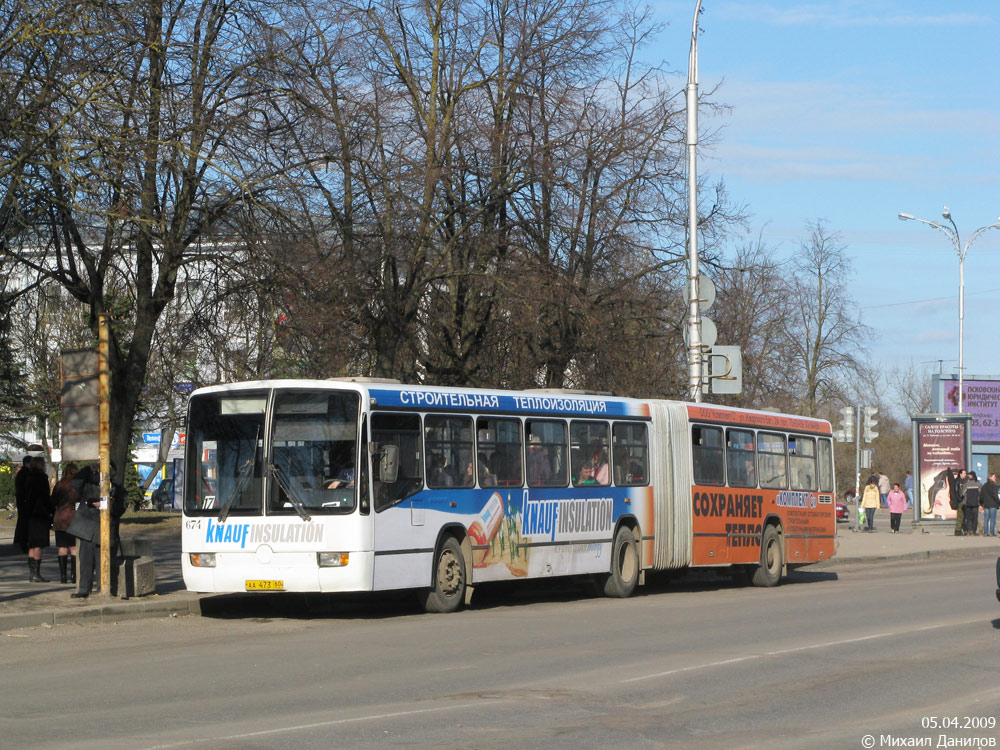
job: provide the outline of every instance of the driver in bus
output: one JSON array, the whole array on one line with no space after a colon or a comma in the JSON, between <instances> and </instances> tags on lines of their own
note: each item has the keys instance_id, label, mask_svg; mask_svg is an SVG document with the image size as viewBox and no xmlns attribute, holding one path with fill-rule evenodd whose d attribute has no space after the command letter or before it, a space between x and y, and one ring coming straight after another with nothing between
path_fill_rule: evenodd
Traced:
<instances>
[{"instance_id":1,"label":"driver in bus","mask_svg":"<svg viewBox=\"0 0 1000 750\"><path fill-rule=\"evenodd\" d=\"M352 464L343 468L335 478L326 483L324 487L326 489L350 488L354 486L355 478L355 468Z\"/></svg>"}]
</instances>

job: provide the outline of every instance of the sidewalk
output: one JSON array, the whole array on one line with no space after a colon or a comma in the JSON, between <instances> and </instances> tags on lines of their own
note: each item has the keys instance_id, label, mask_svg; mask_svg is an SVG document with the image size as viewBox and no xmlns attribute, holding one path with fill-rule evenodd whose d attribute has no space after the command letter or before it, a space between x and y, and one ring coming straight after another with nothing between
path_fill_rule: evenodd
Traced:
<instances>
[{"instance_id":1,"label":"sidewalk","mask_svg":"<svg viewBox=\"0 0 1000 750\"><path fill-rule=\"evenodd\" d=\"M100 623L142 618L201 614L205 611L239 613L231 610L250 605L258 595L211 595L188 592L184 587L181 571L181 548L179 534L148 534L138 531L135 535L152 539L156 570L156 594L123 601L94 593L87 599L71 599L75 586L59 584L56 550L50 547L44 551L42 572L52 583L28 583L27 557L13 546L9 529L0 529L0 632L27 627L41 627L69 623ZM808 568L834 570L848 564L878 564L893 561L956 557L984 557L992 568L994 557L1000 554L1000 537L955 537L952 524L934 524L917 527L904 518L899 534L890 534L888 512L881 510L876 514L876 533L855 532L847 523L838 524L837 553L834 559L813 565Z\"/></svg>"},{"instance_id":2,"label":"sidewalk","mask_svg":"<svg viewBox=\"0 0 1000 750\"><path fill-rule=\"evenodd\" d=\"M107 622L148 617L164 617L176 615L201 614L200 595L185 591L180 564L181 547L179 535L134 533L135 537L149 538L153 543L156 577L155 594L123 600L93 592L87 599L74 599L69 596L76 590L76 585L60 584L56 548L51 546L43 551L42 573L50 583L29 583L26 556L13 545L10 529L0 529L0 631L73 622L86 623Z\"/></svg>"}]
</instances>

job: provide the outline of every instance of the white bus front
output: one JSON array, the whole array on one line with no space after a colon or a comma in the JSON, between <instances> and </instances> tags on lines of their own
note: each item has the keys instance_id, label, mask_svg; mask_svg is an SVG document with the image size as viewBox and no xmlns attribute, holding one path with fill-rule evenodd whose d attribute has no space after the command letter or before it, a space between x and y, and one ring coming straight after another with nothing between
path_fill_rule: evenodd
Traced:
<instances>
[{"instance_id":1,"label":"white bus front","mask_svg":"<svg viewBox=\"0 0 1000 750\"><path fill-rule=\"evenodd\" d=\"M373 579L373 537L369 501L369 477L364 424L359 393L312 384L275 382L214 387L195 391L189 403L182 533L183 573L186 588L198 592L230 592L268 590L303 591L371 591Z\"/></svg>"}]
</instances>

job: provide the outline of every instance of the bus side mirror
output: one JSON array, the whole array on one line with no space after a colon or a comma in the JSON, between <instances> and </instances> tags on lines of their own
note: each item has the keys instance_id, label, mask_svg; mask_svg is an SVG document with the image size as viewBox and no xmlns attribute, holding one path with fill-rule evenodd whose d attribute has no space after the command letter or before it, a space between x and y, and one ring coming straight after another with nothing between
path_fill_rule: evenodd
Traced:
<instances>
[{"instance_id":1,"label":"bus side mirror","mask_svg":"<svg viewBox=\"0 0 1000 750\"><path fill-rule=\"evenodd\" d=\"M391 444L381 446L380 470L379 475L380 481L386 483L395 483L397 479L398 469L399 447Z\"/></svg>"}]
</instances>

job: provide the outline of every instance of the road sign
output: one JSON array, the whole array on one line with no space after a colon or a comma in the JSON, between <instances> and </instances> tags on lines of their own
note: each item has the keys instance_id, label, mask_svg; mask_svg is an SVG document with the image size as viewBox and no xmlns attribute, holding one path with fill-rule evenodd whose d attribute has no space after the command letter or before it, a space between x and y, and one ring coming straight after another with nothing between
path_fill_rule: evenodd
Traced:
<instances>
[{"instance_id":1,"label":"road sign","mask_svg":"<svg viewBox=\"0 0 1000 750\"><path fill-rule=\"evenodd\" d=\"M709 353L710 369L710 386L712 394L740 394L742 390L742 363L741 350L739 346L717 346L712 347Z\"/></svg>"},{"instance_id":2,"label":"road sign","mask_svg":"<svg viewBox=\"0 0 1000 750\"><path fill-rule=\"evenodd\" d=\"M717 328L714 321L702 315L701 320L701 343L703 350L714 346L717 339ZM688 344L688 327L686 324L682 327L683 339L686 345Z\"/></svg>"}]
</instances>

